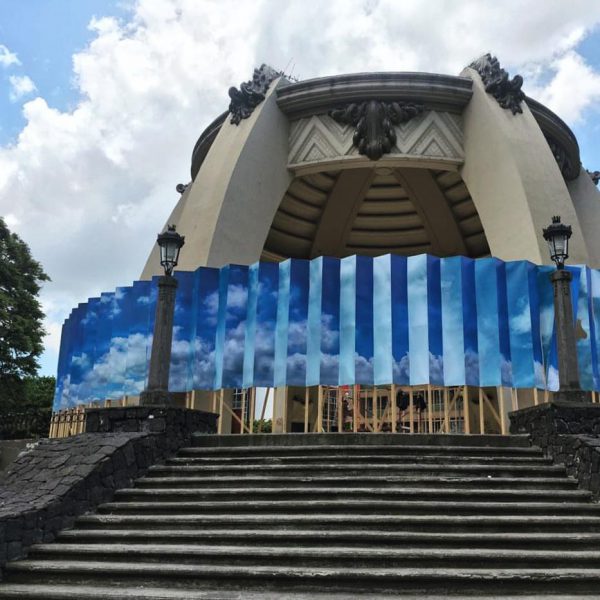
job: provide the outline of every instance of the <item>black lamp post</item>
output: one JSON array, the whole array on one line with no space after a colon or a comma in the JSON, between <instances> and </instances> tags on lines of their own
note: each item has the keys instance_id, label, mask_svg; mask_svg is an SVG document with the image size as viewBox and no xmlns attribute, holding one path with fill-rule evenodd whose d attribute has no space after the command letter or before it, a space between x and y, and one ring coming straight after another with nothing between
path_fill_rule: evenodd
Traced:
<instances>
[{"instance_id":1,"label":"black lamp post","mask_svg":"<svg viewBox=\"0 0 600 600\"><path fill-rule=\"evenodd\" d=\"M554 306L558 359L559 383L558 399L571 400L583 400L585 395L580 388L577 355L570 288L572 277L571 273L563 268L568 257L568 245L572 232L571 227L561 223L561 216L553 216L551 225L543 230L543 237L548 243L551 259L555 262L557 269L550 277L554 288Z\"/></svg>"},{"instance_id":2,"label":"black lamp post","mask_svg":"<svg viewBox=\"0 0 600 600\"><path fill-rule=\"evenodd\" d=\"M140 395L140 405L168 405L170 400L168 389L175 301L177 281L172 274L174 268L178 263L179 253L185 238L177 233L175 226L171 224L164 233L158 235L157 241L160 251L160 261L165 273L158 281L158 295L156 307L154 330L147 388Z\"/></svg>"}]
</instances>

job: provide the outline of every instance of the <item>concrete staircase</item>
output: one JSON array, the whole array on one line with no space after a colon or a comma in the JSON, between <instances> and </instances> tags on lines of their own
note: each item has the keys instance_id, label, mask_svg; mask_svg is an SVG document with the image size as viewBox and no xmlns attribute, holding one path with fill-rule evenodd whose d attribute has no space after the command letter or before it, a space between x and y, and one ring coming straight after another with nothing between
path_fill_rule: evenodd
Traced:
<instances>
[{"instance_id":1,"label":"concrete staircase","mask_svg":"<svg viewBox=\"0 0 600 600\"><path fill-rule=\"evenodd\" d=\"M196 436L194 447L182 449L176 457L152 469L130 489L119 490L113 502L101 506L97 514L80 517L74 529L62 533L56 543L35 545L28 559L8 564L5 582L0 583L0 598L63 599L129 599L338 598L364 597L437 598L446 596L600 598L600 507L570 479L521 436L481 436L370 434L292 434L243 436Z\"/></svg>"}]
</instances>

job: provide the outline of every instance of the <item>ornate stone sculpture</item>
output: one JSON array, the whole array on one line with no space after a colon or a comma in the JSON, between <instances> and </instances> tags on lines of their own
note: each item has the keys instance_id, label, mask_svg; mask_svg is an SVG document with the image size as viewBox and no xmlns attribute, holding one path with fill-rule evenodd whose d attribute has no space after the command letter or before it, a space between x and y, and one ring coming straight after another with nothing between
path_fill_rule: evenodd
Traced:
<instances>
[{"instance_id":1,"label":"ornate stone sculpture","mask_svg":"<svg viewBox=\"0 0 600 600\"><path fill-rule=\"evenodd\" d=\"M237 125L244 119L249 118L253 111L265 98L266 93L272 81L282 74L277 72L266 64L262 64L260 68L254 70L253 77L250 81L240 84L240 89L233 87L229 89L228 93L231 99L229 107L229 111L231 115L230 123Z\"/></svg>"},{"instance_id":2,"label":"ornate stone sculpture","mask_svg":"<svg viewBox=\"0 0 600 600\"><path fill-rule=\"evenodd\" d=\"M372 160L378 160L382 155L391 151L396 142L396 134L393 126L406 122L424 111L424 106L415 104L400 104L396 102L385 102L377 100L370 100L360 103L351 103L345 107L332 110L329 114L337 122L354 126L353 144L357 147L360 153Z\"/></svg>"},{"instance_id":3,"label":"ornate stone sculpture","mask_svg":"<svg viewBox=\"0 0 600 600\"><path fill-rule=\"evenodd\" d=\"M547 135L546 134L545 138L554 156L558 166L564 178L568 180L571 180L577 177L579 173L579 165L575 166L573 163L564 147L553 138Z\"/></svg>"},{"instance_id":4,"label":"ornate stone sculpture","mask_svg":"<svg viewBox=\"0 0 600 600\"><path fill-rule=\"evenodd\" d=\"M481 77L485 87L485 91L493 96L501 107L505 109L510 109L513 114L522 113L521 103L526 97L524 93L521 89L523 83L523 79L520 75L516 75L510 80L509 75L501 66L497 58L488 53L468 65L473 69L477 71Z\"/></svg>"},{"instance_id":5,"label":"ornate stone sculpture","mask_svg":"<svg viewBox=\"0 0 600 600\"><path fill-rule=\"evenodd\" d=\"M595 185L597 185L600 181L600 171L591 171L587 170L587 172L590 177Z\"/></svg>"}]
</instances>

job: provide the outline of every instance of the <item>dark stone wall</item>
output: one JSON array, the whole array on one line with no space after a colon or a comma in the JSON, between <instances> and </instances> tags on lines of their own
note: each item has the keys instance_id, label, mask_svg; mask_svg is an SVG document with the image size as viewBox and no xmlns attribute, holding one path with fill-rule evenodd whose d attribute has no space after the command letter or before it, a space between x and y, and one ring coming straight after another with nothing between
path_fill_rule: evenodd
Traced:
<instances>
[{"instance_id":1,"label":"dark stone wall","mask_svg":"<svg viewBox=\"0 0 600 600\"><path fill-rule=\"evenodd\" d=\"M132 481L145 473L148 467L174 454L180 448L190 443L192 433L215 433L217 415L184 409L146 407L142 408L110 408L89 410L86 433L66 438L41 440L30 450L22 453L11 465L0 488L0 571L5 562L25 556L29 546L35 543L52 541L60 530L72 526L77 516L92 510L100 504L111 500L115 490L131 485Z\"/></svg>"},{"instance_id":2,"label":"dark stone wall","mask_svg":"<svg viewBox=\"0 0 600 600\"><path fill-rule=\"evenodd\" d=\"M596 436L559 434L556 438L552 448L554 461L565 465L569 475L577 478L580 488L592 491L594 500L600 500L600 437Z\"/></svg>"},{"instance_id":3,"label":"dark stone wall","mask_svg":"<svg viewBox=\"0 0 600 600\"><path fill-rule=\"evenodd\" d=\"M166 438L167 445L176 450L180 448L185 439L188 444L190 432L209 433L215 433L218 415L201 411L179 408L171 408L147 406L148 407L108 408L86 409L86 433L124 432L137 432L160 433Z\"/></svg>"},{"instance_id":4,"label":"dark stone wall","mask_svg":"<svg viewBox=\"0 0 600 600\"><path fill-rule=\"evenodd\" d=\"M525 433L529 435L532 444L541 447L546 456L553 458L554 462L564 464L569 475L578 479L579 487L591 491L596 500L600 499L600 404L564 402L552 402L510 413L510 433Z\"/></svg>"},{"instance_id":5,"label":"dark stone wall","mask_svg":"<svg viewBox=\"0 0 600 600\"><path fill-rule=\"evenodd\" d=\"M33 444L38 440L32 439L23 439L21 440L0 440L0 485L4 478L6 471L21 452L27 448L28 444Z\"/></svg>"}]
</instances>

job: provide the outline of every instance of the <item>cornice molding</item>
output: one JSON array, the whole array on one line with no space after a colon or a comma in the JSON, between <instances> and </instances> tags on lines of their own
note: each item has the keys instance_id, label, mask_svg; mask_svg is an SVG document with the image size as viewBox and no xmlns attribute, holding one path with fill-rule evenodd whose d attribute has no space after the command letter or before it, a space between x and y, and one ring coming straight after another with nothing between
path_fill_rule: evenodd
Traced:
<instances>
[{"instance_id":1,"label":"cornice molding","mask_svg":"<svg viewBox=\"0 0 600 600\"><path fill-rule=\"evenodd\" d=\"M384 102L396 102L424 104L430 109L461 114L472 95L472 80L466 77L460 77L427 73L394 72L390 73L362 73L327 77L303 81L282 86L277 91L277 105L291 119L318 114L327 113L335 107L352 103L361 103L375 98Z\"/></svg>"}]
</instances>

